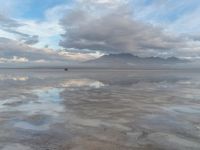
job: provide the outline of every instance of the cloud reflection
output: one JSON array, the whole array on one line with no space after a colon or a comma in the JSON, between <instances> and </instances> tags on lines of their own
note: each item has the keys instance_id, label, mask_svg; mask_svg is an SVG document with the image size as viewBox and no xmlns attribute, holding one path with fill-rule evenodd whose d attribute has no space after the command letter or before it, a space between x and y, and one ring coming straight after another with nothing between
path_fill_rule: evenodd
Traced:
<instances>
[{"instance_id":1,"label":"cloud reflection","mask_svg":"<svg viewBox=\"0 0 200 150\"><path fill-rule=\"evenodd\" d=\"M9 75L0 75L0 80L2 81L7 80L20 81L26 81L30 78L27 76L23 76Z\"/></svg>"},{"instance_id":2,"label":"cloud reflection","mask_svg":"<svg viewBox=\"0 0 200 150\"><path fill-rule=\"evenodd\" d=\"M61 84L62 87L66 87L67 88L72 87L76 88L74 87L80 87L78 88L82 87L86 87L99 88L104 86L106 85L101 82L96 80L86 79L70 79L72 80L63 81L65 82Z\"/></svg>"}]
</instances>

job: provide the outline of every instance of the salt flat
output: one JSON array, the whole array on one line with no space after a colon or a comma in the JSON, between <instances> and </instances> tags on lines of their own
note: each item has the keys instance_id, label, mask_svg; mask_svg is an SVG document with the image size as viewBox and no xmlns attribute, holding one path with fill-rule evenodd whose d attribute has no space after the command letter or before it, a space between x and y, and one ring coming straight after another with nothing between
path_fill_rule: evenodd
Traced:
<instances>
[{"instance_id":1,"label":"salt flat","mask_svg":"<svg viewBox=\"0 0 200 150\"><path fill-rule=\"evenodd\" d=\"M5 69L0 71L0 149L5 150L91 150L189 150L200 150L200 144L200 79L199 72L179 70L70 70L66 72L62 70L39 70L35 69L19 70L12 69L8 70Z\"/></svg>"}]
</instances>

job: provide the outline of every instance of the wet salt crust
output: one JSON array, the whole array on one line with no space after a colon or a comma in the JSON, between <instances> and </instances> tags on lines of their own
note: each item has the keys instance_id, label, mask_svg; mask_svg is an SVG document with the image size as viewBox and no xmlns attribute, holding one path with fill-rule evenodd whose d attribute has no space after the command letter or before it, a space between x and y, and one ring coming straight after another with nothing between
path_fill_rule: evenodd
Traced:
<instances>
[{"instance_id":1,"label":"wet salt crust","mask_svg":"<svg viewBox=\"0 0 200 150\"><path fill-rule=\"evenodd\" d=\"M160 150L200 150L200 95L199 91L200 85L200 78L198 72L161 70L126 70L122 71L118 70L73 70L66 72L62 70L2 70L0 73L0 149L5 150L97 150Z\"/></svg>"}]
</instances>

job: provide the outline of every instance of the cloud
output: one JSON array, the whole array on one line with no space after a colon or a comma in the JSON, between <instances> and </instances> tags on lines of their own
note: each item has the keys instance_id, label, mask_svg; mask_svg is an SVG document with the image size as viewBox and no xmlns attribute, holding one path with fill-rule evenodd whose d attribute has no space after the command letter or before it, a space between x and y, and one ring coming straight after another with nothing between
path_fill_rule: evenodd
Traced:
<instances>
[{"instance_id":1,"label":"cloud","mask_svg":"<svg viewBox=\"0 0 200 150\"><path fill-rule=\"evenodd\" d=\"M34 47L43 47L48 44L50 48L58 48L58 40L54 41L56 37L58 39L63 32L58 22L59 18L63 15L63 11L67 6L62 3L65 3L61 1L55 2L51 2L48 0L40 3L40 6L37 6L39 4L33 0L5 0L7 1L0 0L1 4L0 9L0 32L2 37L4 37L23 42L26 44L34 45ZM36 18L31 18L31 16L36 14ZM38 9L33 9L36 7L38 7ZM52 5L54 4L55 6Z\"/></svg>"},{"instance_id":2,"label":"cloud","mask_svg":"<svg viewBox=\"0 0 200 150\"><path fill-rule=\"evenodd\" d=\"M126 52L144 56L165 56L163 57L176 56L183 57L194 52L199 48L197 47L200 43L194 43L193 39L186 35L184 36L174 33L166 32L165 28L151 24L135 18L134 12L130 6L128 2L126 3L119 1L115 7L110 7L110 4L97 7L100 1L87 3L89 0L82 0L81 5L77 5L73 7L74 8L67 12L66 13L65 17L61 20L61 24L65 30L65 34L62 35L62 39L60 42L61 46L67 49L71 48L81 50L100 51L104 53L119 53ZM107 3L111 3L113 1L102 1L103 4ZM96 11L94 13L94 7Z\"/></svg>"},{"instance_id":3,"label":"cloud","mask_svg":"<svg viewBox=\"0 0 200 150\"><path fill-rule=\"evenodd\" d=\"M25 63L29 61L27 58L23 57L12 56L14 57L10 58L4 58L0 57L0 63Z\"/></svg>"},{"instance_id":4,"label":"cloud","mask_svg":"<svg viewBox=\"0 0 200 150\"><path fill-rule=\"evenodd\" d=\"M0 30L4 32L4 36L6 35L9 37L7 38L14 37L14 39L18 39L20 41L25 43L26 44L31 45L35 44L39 42L39 36L37 35L29 35L29 34L18 31L19 28L23 26L25 26L27 25L21 22L2 15L0 15Z\"/></svg>"},{"instance_id":5,"label":"cloud","mask_svg":"<svg viewBox=\"0 0 200 150\"><path fill-rule=\"evenodd\" d=\"M200 9L198 0L190 2L186 0L176 2L172 0L153 0L149 1L133 0L75 0L71 2L61 3L57 3L53 6L43 8L38 14L32 9L31 5L36 4L33 0L9 0L5 1L1 0L2 4L0 7L0 35L5 38L0 38L0 58L5 61L12 62L15 57L17 61L24 58L31 62L36 62L59 61L63 62L69 60L76 60L81 61L95 58L100 56L105 53L130 53L142 56L158 56L167 57L171 56L184 57L200 57L200 52L199 15ZM35 13L35 19L31 18L32 14L25 13L27 12ZM42 48L48 44L48 48Z\"/></svg>"},{"instance_id":6,"label":"cloud","mask_svg":"<svg viewBox=\"0 0 200 150\"><path fill-rule=\"evenodd\" d=\"M20 64L33 64L31 65L38 64L49 64L53 65L60 64L69 64L74 63L75 59L77 61L81 61L95 58L99 55L97 54L90 53L86 54L60 51L56 51L48 48L34 48L26 44L22 43L18 41L0 37L0 61L1 65L10 63L15 65L15 63Z\"/></svg>"},{"instance_id":7,"label":"cloud","mask_svg":"<svg viewBox=\"0 0 200 150\"><path fill-rule=\"evenodd\" d=\"M47 49L39 49L31 47L26 44L21 43L17 41L5 38L0 38L0 54L1 58L4 58L4 60L8 60L10 59L14 61L21 60L23 59L18 59L21 58L27 58L23 60L26 60L31 61L33 62L38 60L55 61L66 61L68 60L64 57L60 55L56 52L51 51L53 50Z\"/></svg>"},{"instance_id":8,"label":"cloud","mask_svg":"<svg viewBox=\"0 0 200 150\"><path fill-rule=\"evenodd\" d=\"M19 20L19 21L24 23L25 25L17 28L17 31L24 34L24 33L28 35L21 38L19 38L19 40L23 39L23 41L27 44L36 44L33 46L38 47L44 47L45 45L49 45L49 47L54 48L58 48L58 43L60 36L63 32L63 30L61 26L59 24L57 19L55 18L51 20L48 19L50 14L50 11L46 17L48 17L47 18L41 21L33 20L29 20L25 19ZM52 11L51 15L53 13ZM20 36L19 33L18 35ZM27 36L27 40L26 38ZM53 18L53 15L52 16Z\"/></svg>"},{"instance_id":9,"label":"cloud","mask_svg":"<svg viewBox=\"0 0 200 150\"><path fill-rule=\"evenodd\" d=\"M60 43L60 45L66 48L85 49L94 50L98 50L106 53L131 52L131 53L138 52L149 52L158 50L159 51L164 51L178 47L178 45L185 45L178 38L174 38L170 36L165 34L161 29L150 24L146 24L142 22L133 19L132 13L126 5L121 5L116 8L112 9L112 11L108 13L101 15L91 15L91 13L83 8L76 9L66 15L64 19L60 22L65 27L66 33L62 35L63 39Z\"/></svg>"},{"instance_id":10,"label":"cloud","mask_svg":"<svg viewBox=\"0 0 200 150\"><path fill-rule=\"evenodd\" d=\"M34 36L29 36L26 38L22 40L26 41L23 43L30 45L31 45L35 44L39 42L39 36L37 35L32 35Z\"/></svg>"},{"instance_id":11,"label":"cloud","mask_svg":"<svg viewBox=\"0 0 200 150\"><path fill-rule=\"evenodd\" d=\"M81 53L83 52L71 51L72 52L68 51L61 51L60 50L59 55L66 56L68 59L76 61L78 60L81 61L85 61L98 58L98 57L102 56L100 53L96 52L95 53L93 52Z\"/></svg>"},{"instance_id":12,"label":"cloud","mask_svg":"<svg viewBox=\"0 0 200 150\"><path fill-rule=\"evenodd\" d=\"M10 18L0 14L0 24L2 28L10 28L22 26L23 24L20 23L13 19L10 19Z\"/></svg>"},{"instance_id":13,"label":"cloud","mask_svg":"<svg viewBox=\"0 0 200 150\"><path fill-rule=\"evenodd\" d=\"M17 30L9 29L5 29L3 30L13 34L18 37L19 41L23 42L24 43L29 45L33 45L39 42L39 36L37 35L31 35L16 31Z\"/></svg>"}]
</instances>

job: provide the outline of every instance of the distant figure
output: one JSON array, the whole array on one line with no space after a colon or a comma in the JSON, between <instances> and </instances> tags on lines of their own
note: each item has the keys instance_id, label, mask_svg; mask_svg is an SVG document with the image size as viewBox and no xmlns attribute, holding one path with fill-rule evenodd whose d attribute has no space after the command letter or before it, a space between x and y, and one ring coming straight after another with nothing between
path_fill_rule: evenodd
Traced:
<instances>
[{"instance_id":1,"label":"distant figure","mask_svg":"<svg viewBox=\"0 0 200 150\"><path fill-rule=\"evenodd\" d=\"M63 69L66 71L68 71L68 68Z\"/></svg>"}]
</instances>

